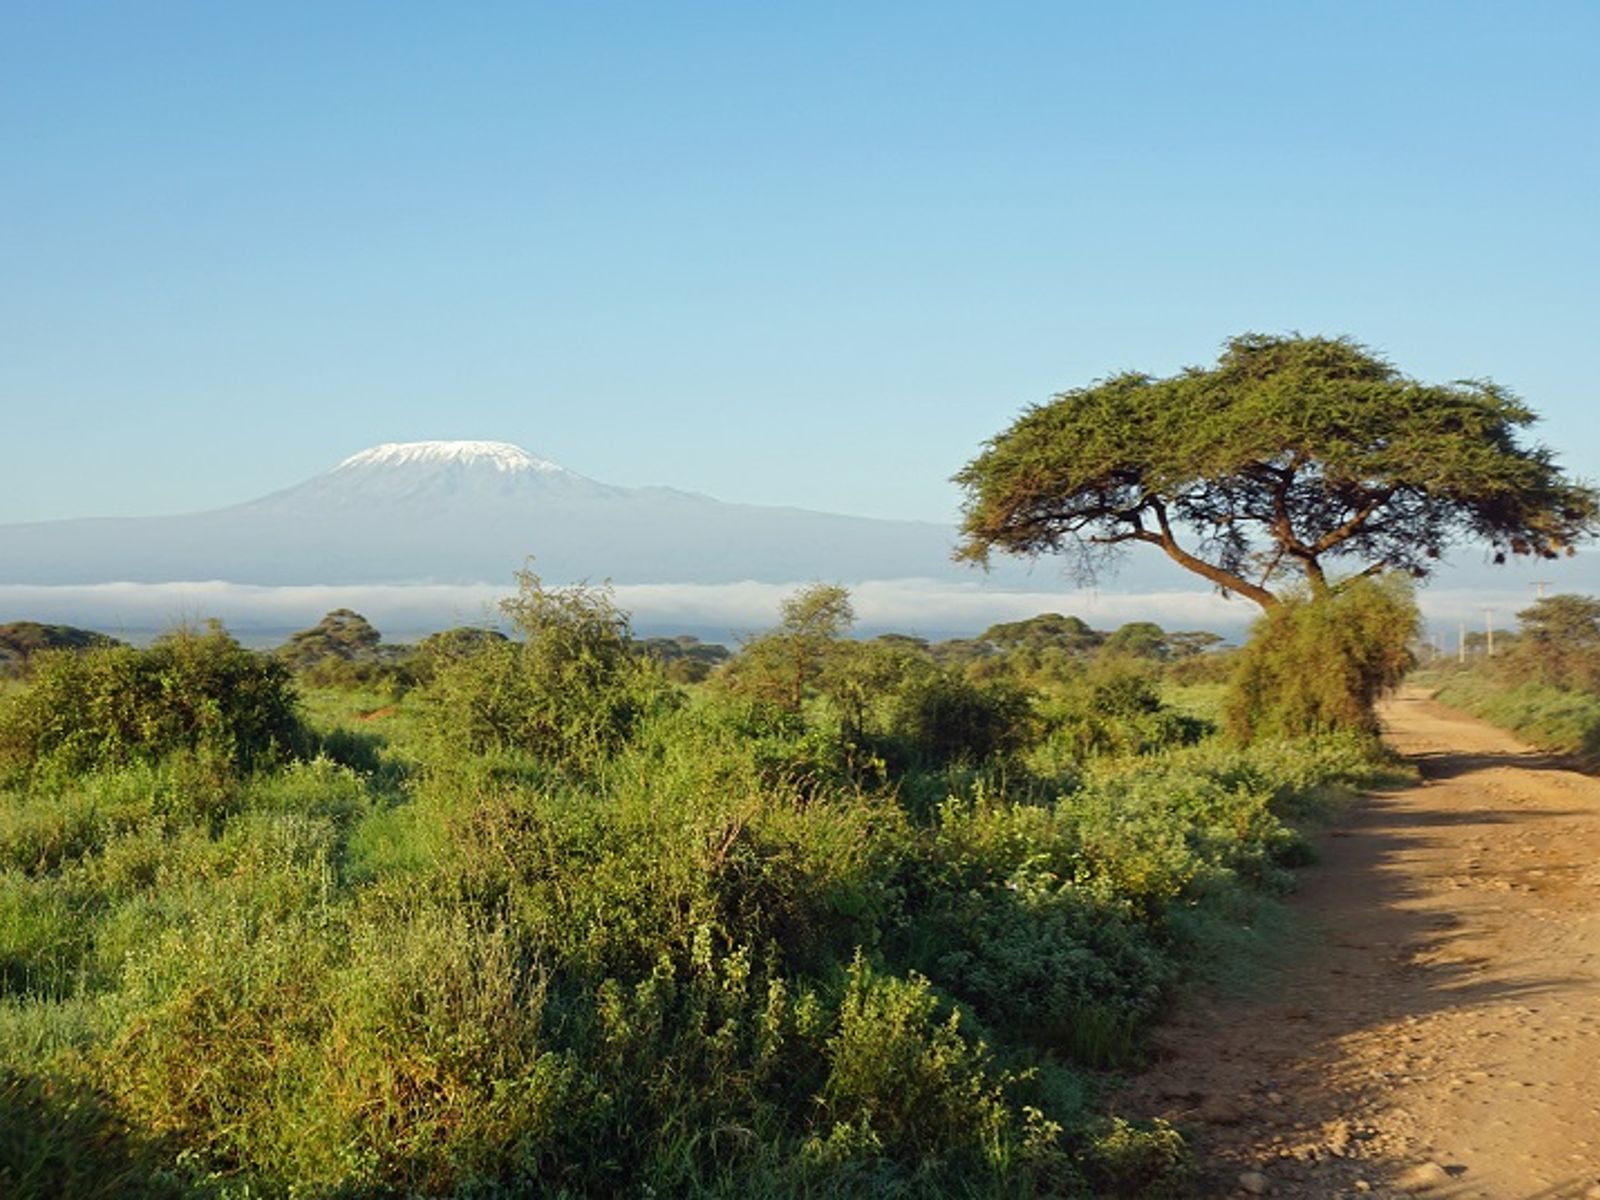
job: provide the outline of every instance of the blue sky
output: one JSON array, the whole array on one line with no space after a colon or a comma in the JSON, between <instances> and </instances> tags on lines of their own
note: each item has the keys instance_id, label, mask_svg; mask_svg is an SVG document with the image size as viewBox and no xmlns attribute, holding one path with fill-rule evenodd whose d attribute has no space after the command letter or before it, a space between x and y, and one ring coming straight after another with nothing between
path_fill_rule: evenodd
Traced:
<instances>
[{"instance_id":1,"label":"blue sky","mask_svg":"<svg viewBox=\"0 0 1600 1200\"><path fill-rule=\"evenodd\" d=\"M462 437L508 440L612 483L667 483L727 498L896 517L953 518L959 497L947 477L1024 405L1109 372L1208 361L1225 336L1248 329L1353 334L1423 379L1493 376L1548 417L1540 433L1578 473L1600 479L1594 381L1600 377L1600 5L1545 3L710 4L5 4L0 24L0 521L195 510L288 485L375 441Z\"/></svg>"}]
</instances>

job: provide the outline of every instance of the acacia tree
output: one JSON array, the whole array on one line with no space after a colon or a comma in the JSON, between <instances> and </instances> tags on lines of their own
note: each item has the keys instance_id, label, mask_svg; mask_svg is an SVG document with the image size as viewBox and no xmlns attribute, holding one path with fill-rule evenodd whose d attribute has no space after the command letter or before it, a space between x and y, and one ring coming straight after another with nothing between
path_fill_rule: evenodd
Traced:
<instances>
[{"instance_id":1,"label":"acacia tree","mask_svg":"<svg viewBox=\"0 0 1600 1200\"><path fill-rule=\"evenodd\" d=\"M1517 614L1521 627L1521 635L1509 658L1515 672L1537 678L1560 687L1592 689L1600 678L1600 599L1591 596L1560 594L1538 599L1535 604Z\"/></svg>"},{"instance_id":2,"label":"acacia tree","mask_svg":"<svg viewBox=\"0 0 1600 1200\"><path fill-rule=\"evenodd\" d=\"M781 605L782 620L776 629L747 643L734 661L727 680L731 686L765 696L790 711L799 712L809 689L818 684L833 646L852 628L855 618L848 590L839 585L816 583L801 588L784 599Z\"/></svg>"},{"instance_id":3,"label":"acacia tree","mask_svg":"<svg viewBox=\"0 0 1600 1200\"><path fill-rule=\"evenodd\" d=\"M1425 579L1450 544L1467 539L1488 543L1498 563L1509 554L1557 557L1596 529L1597 493L1563 474L1546 448L1518 440L1536 415L1506 389L1485 379L1430 386L1407 377L1373 352L1350 339L1246 334L1228 341L1215 367L1187 369L1167 379L1136 373L1118 375L1029 408L954 478L967 490L960 557L985 563L994 549L1017 554L1070 553L1075 575L1089 580L1130 543L1147 543L1223 590L1272 608L1280 581L1301 577L1315 594L1329 590L1329 568L1349 561L1359 576L1395 569Z\"/></svg>"}]
</instances>

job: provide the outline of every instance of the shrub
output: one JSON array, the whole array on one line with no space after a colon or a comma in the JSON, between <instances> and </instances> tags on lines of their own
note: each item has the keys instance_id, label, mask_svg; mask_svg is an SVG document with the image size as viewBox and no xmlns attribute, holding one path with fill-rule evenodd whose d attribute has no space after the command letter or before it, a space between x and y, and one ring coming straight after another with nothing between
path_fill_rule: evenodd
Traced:
<instances>
[{"instance_id":1,"label":"shrub","mask_svg":"<svg viewBox=\"0 0 1600 1200\"><path fill-rule=\"evenodd\" d=\"M676 693L664 682L654 661L631 652L628 618L615 607L610 587L580 586L548 589L531 569L519 573L519 594L501 604L522 640L481 639L437 661L434 678L424 691L440 751L446 757L467 751L521 750L553 764L582 771L591 770L624 743L647 713L673 703Z\"/></svg>"},{"instance_id":2,"label":"shrub","mask_svg":"<svg viewBox=\"0 0 1600 1200\"><path fill-rule=\"evenodd\" d=\"M1143 754L1199 741L1209 726L1164 704L1150 674L1144 669L1113 661L1102 663L1039 705L1044 737L1038 765L1078 762L1101 756Z\"/></svg>"},{"instance_id":3,"label":"shrub","mask_svg":"<svg viewBox=\"0 0 1600 1200\"><path fill-rule=\"evenodd\" d=\"M1255 623L1250 640L1238 654L1226 704L1226 724L1231 736L1246 742L1258 737L1294 737L1339 730L1377 733L1376 701L1399 684L1413 662L1410 645L1420 621L1407 579L1392 574L1382 579L1359 579L1323 595L1301 594L1283 599Z\"/></svg>"},{"instance_id":4,"label":"shrub","mask_svg":"<svg viewBox=\"0 0 1600 1200\"><path fill-rule=\"evenodd\" d=\"M926 980L913 975L903 980L874 971L858 953L848 970L835 1031L827 1042L829 1069L821 1094L831 1128L812 1144L813 1152L866 1151L919 1160L966 1157L994 1168L1007 1162L1024 1133L1003 1094L1007 1078L993 1068L987 1045L964 1038L958 1011L938 1019L939 1001Z\"/></svg>"},{"instance_id":5,"label":"shrub","mask_svg":"<svg viewBox=\"0 0 1600 1200\"><path fill-rule=\"evenodd\" d=\"M996 755L1020 750L1032 736L1031 708L1027 695L1014 685L1002 681L986 686L975 683L957 671L936 668L911 674L890 694L885 734L913 762L934 766L957 762L977 763Z\"/></svg>"},{"instance_id":6,"label":"shrub","mask_svg":"<svg viewBox=\"0 0 1600 1200\"><path fill-rule=\"evenodd\" d=\"M146 650L122 646L95 648L82 652L44 652L34 657L29 685L20 692L0 700L0 767L29 768L49 764L71 773L158 759L178 751L192 752L223 769L239 772L288 759L303 736L289 672L281 663L244 649L214 621L205 632L182 629L169 633Z\"/></svg>"},{"instance_id":7,"label":"shrub","mask_svg":"<svg viewBox=\"0 0 1600 1200\"><path fill-rule=\"evenodd\" d=\"M1195 1171L1181 1132L1162 1120L1136 1124L1119 1117L1106 1119L1097 1130L1082 1161L1084 1173L1098 1194L1152 1200L1162 1200L1186 1193Z\"/></svg>"}]
</instances>

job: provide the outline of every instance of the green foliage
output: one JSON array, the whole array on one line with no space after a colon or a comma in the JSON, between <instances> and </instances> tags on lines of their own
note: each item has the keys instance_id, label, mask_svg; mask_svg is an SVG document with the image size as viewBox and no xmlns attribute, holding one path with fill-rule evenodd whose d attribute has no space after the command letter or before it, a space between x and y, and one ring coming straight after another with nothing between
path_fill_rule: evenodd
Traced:
<instances>
[{"instance_id":1,"label":"green foliage","mask_svg":"<svg viewBox=\"0 0 1600 1200\"><path fill-rule=\"evenodd\" d=\"M0 678L22 674L33 654L43 650L81 650L119 645L118 640L103 634L66 625L41 623L29 621L16 621L0 625Z\"/></svg>"},{"instance_id":2,"label":"green foliage","mask_svg":"<svg viewBox=\"0 0 1600 1200\"><path fill-rule=\"evenodd\" d=\"M470 656L489 644L505 642L509 640L505 634L492 628L472 626L459 626L431 634L416 643L416 657L428 665L429 673L442 664Z\"/></svg>"},{"instance_id":3,"label":"green foliage","mask_svg":"<svg viewBox=\"0 0 1600 1200\"><path fill-rule=\"evenodd\" d=\"M1178 1130L1160 1119L1146 1124L1135 1124L1120 1118L1111 1118L1098 1130L1084 1163L1085 1175L1098 1194L1161 1200L1183 1194L1193 1179L1193 1171L1184 1140Z\"/></svg>"},{"instance_id":4,"label":"green foliage","mask_svg":"<svg viewBox=\"0 0 1600 1200\"><path fill-rule=\"evenodd\" d=\"M1414 662L1410 646L1421 620L1405 579L1392 576L1382 580L1359 579L1332 593L1293 595L1258 619L1249 644L1237 655L1226 708L1227 729L1243 742L1260 737L1294 737L1343 729L1377 734L1376 700L1397 686Z\"/></svg>"},{"instance_id":5,"label":"green foliage","mask_svg":"<svg viewBox=\"0 0 1600 1200\"><path fill-rule=\"evenodd\" d=\"M1130 622L1120 627L1106 638L1103 648L1105 653L1143 659L1165 659L1171 653L1165 631L1152 621Z\"/></svg>"},{"instance_id":6,"label":"green foliage","mask_svg":"<svg viewBox=\"0 0 1600 1200\"><path fill-rule=\"evenodd\" d=\"M1564 594L1539 599L1533 606L1520 612L1521 633L1497 668L1500 674L1519 680L1534 680L1563 690L1600 691L1600 599L1583 595Z\"/></svg>"},{"instance_id":7,"label":"green foliage","mask_svg":"<svg viewBox=\"0 0 1600 1200\"><path fill-rule=\"evenodd\" d=\"M1495 667L1482 667L1448 674L1438 694L1443 703L1464 710L1508 730L1541 747L1578 757L1588 766L1600 761L1600 694L1587 688L1575 689L1534 680L1518 681Z\"/></svg>"},{"instance_id":8,"label":"green foliage","mask_svg":"<svg viewBox=\"0 0 1600 1200\"><path fill-rule=\"evenodd\" d=\"M1426 577L1447 546L1460 539L1486 540L1497 553L1554 557L1593 533L1600 502L1593 491L1566 478L1547 449L1518 442L1535 414L1503 387L1483 380L1430 386L1404 376L1378 355L1348 339L1247 334L1229 340L1215 367L1190 368L1164 380L1133 372L1070 391L1027 410L955 477L966 490L963 555L981 561L994 549L1023 554L1070 551L1079 576L1089 577L1129 543L1148 543L1219 587L1270 606L1274 579L1299 574L1315 589L1324 586L1328 564L1347 559Z\"/></svg>"},{"instance_id":9,"label":"green foliage","mask_svg":"<svg viewBox=\"0 0 1600 1200\"><path fill-rule=\"evenodd\" d=\"M1493 722L1542 747L1577 756L1588 765L1600 760L1600 599L1580 595L1566 594L1542 598L1518 614L1522 626L1518 635L1496 637L1497 656L1481 656L1459 667L1452 662L1435 666L1418 677L1440 687L1439 696L1446 703Z\"/></svg>"},{"instance_id":10,"label":"green foliage","mask_svg":"<svg viewBox=\"0 0 1600 1200\"><path fill-rule=\"evenodd\" d=\"M0 1195L11 1197L62 1197L68 1200L177 1200L188 1192L168 1168L160 1147L139 1136L124 1116L91 1088L48 1076L32 1075L0 1064Z\"/></svg>"},{"instance_id":11,"label":"green foliage","mask_svg":"<svg viewBox=\"0 0 1600 1200\"><path fill-rule=\"evenodd\" d=\"M1003 650L1024 649L1032 651L1059 650L1069 654L1079 654L1092 651L1105 643L1106 635L1089 627L1081 618L1053 613L1046 613L1021 621L992 625L978 639Z\"/></svg>"},{"instance_id":12,"label":"green foliage","mask_svg":"<svg viewBox=\"0 0 1600 1200\"><path fill-rule=\"evenodd\" d=\"M555 765L590 771L621 745L648 712L672 702L673 694L651 661L632 653L627 618L615 606L609 587L547 588L530 569L518 573L519 593L501 604L521 641L484 639L474 648L440 660L425 692L442 754L453 755L462 749L522 751Z\"/></svg>"},{"instance_id":13,"label":"green foliage","mask_svg":"<svg viewBox=\"0 0 1600 1200\"><path fill-rule=\"evenodd\" d=\"M906 640L848 641L837 617L780 631L815 638L800 706L720 681L675 704L602 590L550 591L528 576L513 607L522 641L481 638L440 657L436 682L375 712L375 697L328 691L307 697L308 743L340 754L220 772L195 748L21 774L0 787L0 1062L10 1123L0 1122L0 1169L41 1192L189 1196L987 1196L1164 1195L1181 1186L1188 1160L1177 1133L1104 1114L1089 1072L1138 1062L1144 1030L1211 947L1206 922L1222 927L1284 888L1305 847L1287 823L1333 781L1367 780L1369 748L1353 738L1228 747L1158 732L1179 719L1155 691L1159 662L1091 663L1042 698L1013 674L986 681ZM1063 765L1038 762L1069 737L1068 711L1104 727ZM473 740L455 698L514 733Z\"/></svg>"},{"instance_id":14,"label":"green foliage","mask_svg":"<svg viewBox=\"0 0 1600 1200\"><path fill-rule=\"evenodd\" d=\"M672 637L651 637L635 643L635 651L653 658L661 665L665 676L671 683L688 684L701 682L708 678L713 670L731 658L730 650L720 644L706 643L691 635L680 635Z\"/></svg>"},{"instance_id":15,"label":"green foliage","mask_svg":"<svg viewBox=\"0 0 1600 1200\"><path fill-rule=\"evenodd\" d=\"M818 583L797 590L782 602L782 618L777 628L745 645L725 674L726 685L734 691L782 706L789 711L798 713L808 696L813 695L832 651L854 623L854 613L846 588Z\"/></svg>"},{"instance_id":16,"label":"green foliage","mask_svg":"<svg viewBox=\"0 0 1600 1200\"><path fill-rule=\"evenodd\" d=\"M1164 705L1152 675L1114 660L1097 667L1039 704L1045 735L1039 758L1080 762L1094 757L1152 753L1160 749L1194 743L1208 730L1206 724Z\"/></svg>"},{"instance_id":17,"label":"green foliage","mask_svg":"<svg viewBox=\"0 0 1600 1200\"><path fill-rule=\"evenodd\" d=\"M327 613L315 626L292 634L286 643L275 652L291 669L300 670L330 658L348 661L372 660L375 656L381 639L380 632L358 613L344 607Z\"/></svg>"},{"instance_id":18,"label":"green foliage","mask_svg":"<svg viewBox=\"0 0 1600 1200\"><path fill-rule=\"evenodd\" d=\"M1023 748L1033 732L1030 700L1021 689L1003 682L983 686L951 670L909 671L887 695L888 708L882 730L884 745L899 750L903 759L930 765L982 762L994 756L1009 754Z\"/></svg>"},{"instance_id":19,"label":"green foliage","mask_svg":"<svg viewBox=\"0 0 1600 1200\"><path fill-rule=\"evenodd\" d=\"M114 645L81 652L44 651L33 659L30 683L23 691L0 699L0 769L50 767L78 771L158 759L182 749L221 769L239 771L287 759L300 739L294 692L287 669L277 662L244 649L214 622L205 632L179 630L164 636L146 650Z\"/></svg>"},{"instance_id":20,"label":"green foliage","mask_svg":"<svg viewBox=\"0 0 1600 1200\"><path fill-rule=\"evenodd\" d=\"M940 1001L926 980L913 973L904 980L874 971L858 953L848 969L834 1031L826 1043L829 1070L820 1094L831 1128L808 1143L807 1152L826 1159L871 1154L923 1162L925 1170L963 1159L991 1170L1019 1165L1042 1166L1027 1159L1053 1149L1060 1127L1051 1125L1036 1111L1017 1111L1004 1094L1012 1079L994 1068L986 1045L963 1036L959 1011L939 1020Z\"/></svg>"}]
</instances>

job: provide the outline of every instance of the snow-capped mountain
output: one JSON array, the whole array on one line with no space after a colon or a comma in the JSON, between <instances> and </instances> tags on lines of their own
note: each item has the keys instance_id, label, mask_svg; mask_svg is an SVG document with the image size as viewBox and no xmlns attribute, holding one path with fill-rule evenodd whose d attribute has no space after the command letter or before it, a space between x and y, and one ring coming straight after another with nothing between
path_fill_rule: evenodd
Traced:
<instances>
[{"instance_id":1,"label":"snow-capped mountain","mask_svg":"<svg viewBox=\"0 0 1600 1200\"><path fill-rule=\"evenodd\" d=\"M426 441L377 445L346 458L330 470L294 486L238 507L243 511L319 514L338 509L368 509L374 505L463 510L474 505L503 506L560 499L615 503L631 490L599 483L510 443L490 441Z\"/></svg>"},{"instance_id":2,"label":"snow-capped mountain","mask_svg":"<svg viewBox=\"0 0 1600 1200\"><path fill-rule=\"evenodd\" d=\"M0 526L0 583L64 584L216 579L262 585L504 581L531 554L540 573L552 581L610 578L618 583L717 583L747 580L778 582L808 579L976 578L972 571L949 562L955 531L938 524L858 518L798 509L731 504L675 489L618 487L588 478L506 442L438 441L376 445L295 486L230 508L176 517L91 519Z\"/></svg>"}]
</instances>

